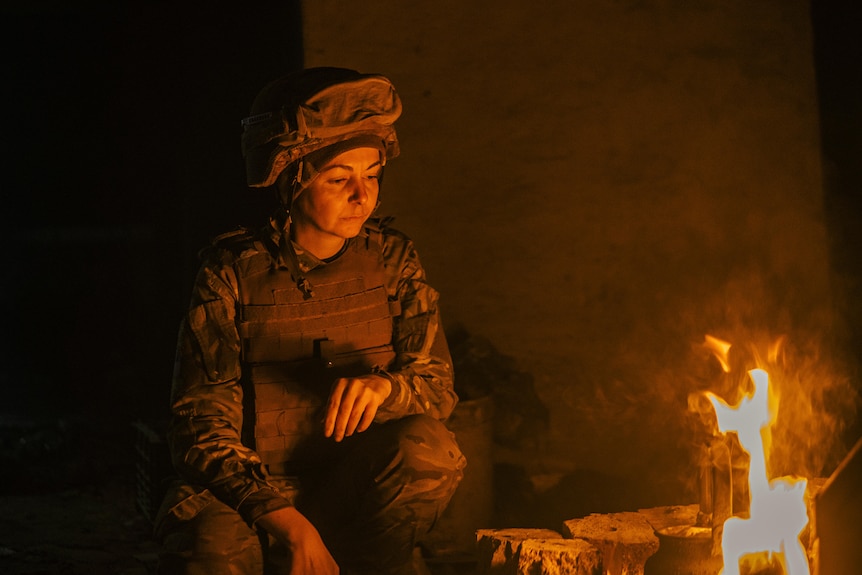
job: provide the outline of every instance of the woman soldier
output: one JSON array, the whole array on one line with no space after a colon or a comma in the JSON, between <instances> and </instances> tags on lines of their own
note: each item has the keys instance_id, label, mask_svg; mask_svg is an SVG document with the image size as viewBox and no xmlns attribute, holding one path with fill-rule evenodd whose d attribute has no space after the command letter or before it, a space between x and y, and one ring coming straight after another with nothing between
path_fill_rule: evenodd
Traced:
<instances>
[{"instance_id":1,"label":"woman soldier","mask_svg":"<svg viewBox=\"0 0 862 575\"><path fill-rule=\"evenodd\" d=\"M179 479L171 486L156 519L156 532L162 544L161 573L254 574L415 573L414 549L448 503L461 478L465 461L452 435L442 423L456 406L451 361L440 321L437 292L428 284L411 240L372 215L379 204L383 168L399 151L393 124L401 112L401 102L388 78L340 68L313 68L270 82L257 96L241 137L250 187L274 187L281 204L262 230L243 229L218 237L203 253L188 312L180 328L173 384L168 442Z\"/></svg>"}]
</instances>

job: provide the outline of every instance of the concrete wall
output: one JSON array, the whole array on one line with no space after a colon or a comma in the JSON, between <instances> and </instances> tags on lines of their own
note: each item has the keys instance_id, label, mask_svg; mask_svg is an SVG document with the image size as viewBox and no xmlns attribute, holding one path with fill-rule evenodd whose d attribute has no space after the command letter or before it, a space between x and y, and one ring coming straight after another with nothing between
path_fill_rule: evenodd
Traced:
<instances>
[{"instance_id":1,"label":"concrete wall","mask_svg":"<svg viewBox=\"0 0 862 575\"><path fill-rule=\"evenodd\" d=\"M536 472L588 468L645 479L651 491L687 498L678 487L691 488L700 430L687 411L688 392L730 385L698 345L709 332L743 348L788 335L787 363L802 367L796 385L830 388L834 370L828 356L835 320L831 302L826 232L823 216L815 84L808 2L679 2L670 0L566 2L433 1L353 3L317 0L303 4L305 65L336 65L389 75L402 97L405 111L398 125L403 154L387 170L383 208L417 243L432 283L441 291L444 320L486 337L534 376L538 393L551 412L551 428L545 449L520 456ZM829 433L818 424L793 441L821 440ZM815 411L824 409L820 396L799 400ZM829 413L819 419L834 427L841 414ZM806 471L824 463L806 460Z\"/></svg>"}]
</instances>

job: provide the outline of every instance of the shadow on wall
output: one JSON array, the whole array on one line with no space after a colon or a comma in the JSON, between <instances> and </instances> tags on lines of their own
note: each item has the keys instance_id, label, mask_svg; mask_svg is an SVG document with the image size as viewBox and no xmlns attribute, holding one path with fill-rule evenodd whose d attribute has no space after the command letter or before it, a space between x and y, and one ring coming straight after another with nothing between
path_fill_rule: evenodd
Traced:
<instances>
[{"instance_id":1,"label":"shadow on wall","mask_svg":"<svg viewBox=\"0 0 862 575\"><path fill-rule=\"evenodd\" d=\"M648 505L635 482L591 469L581 469L566 473L543 473L535 461L543 459L550 423L549 410L536 391L533 375L521 369L513 358L500 352L489 339L471 334L463 325L455 325L446 330L455 372L455 388L463 405L485 398L491 398L493 405L491 453L473 454L478 460L468 467L468 472L486 463L483 458L490 458L494 470L487 479L493 482L493 503L492 524L475 526L481 528L533 527L559 530L563 521L596 513L606 513L628 511Z\"/></svg>"},{"instance_id":2,"label":"shadow on wall","mask_svg":"<svg viewBox=\"0 0 862 575\"><path fill-rule=\"evenodd\" d=\"M532 374L520 369L513 358L503 354L486 338L470 334L463 325L456 325L446 331L455 374L455 388L461 402L492 396L494 405L493 436L495 444L508 449L534 451L542 447L549 428L549 410L542 402L536 391Z\"/></svg>"}]
</instances>

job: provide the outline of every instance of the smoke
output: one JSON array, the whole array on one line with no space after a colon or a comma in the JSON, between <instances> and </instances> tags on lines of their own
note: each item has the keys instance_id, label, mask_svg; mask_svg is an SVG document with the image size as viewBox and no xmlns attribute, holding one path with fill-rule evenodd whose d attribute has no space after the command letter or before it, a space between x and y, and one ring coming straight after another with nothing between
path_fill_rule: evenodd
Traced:
<instances>
[{"instance_id":1,"label":"smoke","mask_svg":"<svg viewBox=\"0 0 862 575\"><path fill-rule=\"evenodd\" d=\"M734 406L752 387L747 371L759 367L769 372L772 391L780 398L773 430L769 470L771 476L797 475L811 478L829 476L855 440L844 433L854 420L861 399L840 350L834 345L836 328L830 301L819 296L820 286L812 287L810 278L789 278L786 269L780 274L749 260L750 265L720 266L697 280L682 278L675 292L661 302L644 305L604 371L595 371L589 410L584 410L585 427L609 431L608 445L623 445L630 455L619 460L616 472L641 477L645 489L654 491L669 504L696 500L698 489L698 468L718 433L713 410L703 393L710 391ZM730 343L724 367L706 341L708 335Z\"/></svg>"},{"instance_id":2,"label":"smoke","mask_svg":"<svg viewBox=\"0 0 862 575\"><path fill-rule=\"evenodd\" d=\"M754 389L747 372L758 367L769 373L770 389L777 407L771 430L771 444L767 461L770 477L793 475L811 478L828 476L840 462L854 438L847 438L845 433L855 418L860 404L859 390L849 376L850 368L842 358L842 352L834 346L836 325L829 302L806 297L804 283L771 276L761 270L750 270L733 278L718 292L719 302L705 309L702 320L695 324L702 326L701 342L693 346L693 360L713 365L710 377L703 377L704 371L693 370L681 378L681 383L689 392L689 417L687 423L693 437L700 443L708 435L716 434L714 415L699 399L705 391L712 391L733 406ZM717 337L731 345L723 366L705 336Z\"/></svg>"}]
</instances>

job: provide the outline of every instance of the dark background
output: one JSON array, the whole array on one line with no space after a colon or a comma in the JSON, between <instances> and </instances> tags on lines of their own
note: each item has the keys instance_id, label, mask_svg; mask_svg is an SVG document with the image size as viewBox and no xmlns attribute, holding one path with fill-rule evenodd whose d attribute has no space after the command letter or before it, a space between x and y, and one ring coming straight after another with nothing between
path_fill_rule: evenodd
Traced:
<instances>
[{"instance_id":1,"label":"dark background","mask_svg":"<svg viewBox=\"0 0 862 575\"><path fill-rule=\"evenodd\" d=\"M267 81L302 65L301 2L295 1L215 10L161 2L122 2L96 8L56 6L46 3L2 9L0 21L4 63L3 214L5 238L1 312L5 322L0 371L0 426L6 430L44 426L87 429L79 441L126 466L133 437L131 422L165 416L176 332L196 267L195 253L213 235L259 218L270 204L269 196L246 188L239 144L240 123L258 89ZM849 301L852 349L862 345L862 289L860 285L862 191L862 43L858 40L862 9L849 0L817 0L811 8L821 117L825 198L836 285ZM17 473L2 473L0 487L45 489L45 480L33 482L22 469L55 450L66 438L32 440L17 431L6 435L4 448L22 464ZM85 482L105 467L73 467ZM25 456L13 448L24 438L35 445Z\"/></svg>"},{"instance_id":2,"label":"dark background","mask_svg":"<svg viewBox=\"0 0 862 575\"><path fill-rule=\"evenodd\" d=\"M270 195L246 188L239 144L240 125L258 88L267 81L302 65L302 49L298 2L282 2L257 8L206 10L167 3L121 2L106 8L67 7L3 9L1 34L7 79L4 90L6 129L3 145L4 228L8 236L2 302L6 324L2 360L3 403L0 412L40 418L86 416L119 422L161 414L167 403L175 333L196 266L195 253L211 236L251 220L271 201Z\"/></svg>"},{"instance_id":3,"label":"dark background","mask_svg":"<svg viewBox=\"0 0 862 575\"><path fill-rule=\"evenodd\" d=\"M202 4L133 1L84 5L39 2L1 8L0 37L4 62L3 215L6 237L0 314L5 319L0 361L0 494L43 494L69 488L101 490L112 484L141 484L141 474L135 471L141 438L135 422L158 422L167 416L175 337L197 267L196 252L215 235L243 223L258 223L271 205L269 195L246 188L240 146L241 124L258 89L266 82L303 65L299 1L260 3L256 6L214 9Z\"/></svg>"}]
</instances>

